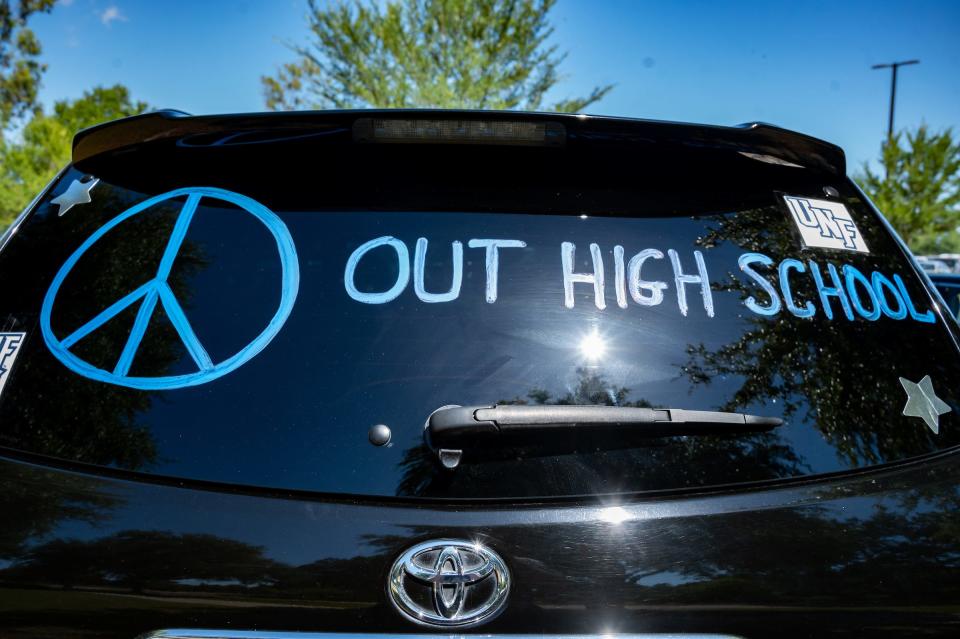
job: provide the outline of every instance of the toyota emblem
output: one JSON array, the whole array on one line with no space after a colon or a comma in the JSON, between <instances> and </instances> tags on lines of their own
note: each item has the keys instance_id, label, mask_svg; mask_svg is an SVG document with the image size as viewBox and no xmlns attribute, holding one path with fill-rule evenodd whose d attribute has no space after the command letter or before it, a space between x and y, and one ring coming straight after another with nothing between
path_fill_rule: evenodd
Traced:
<instances>
[{"instance_id":1,"label":"toyota emblem","mask_svg":"<svg viewBox=\"0 0 960 639\"><path fill-rule=\"evenodd\" d=\"M410 620L421 624L439 627L463 627L475 625L488 621L497 615L505 605L510 586L510 574L503 560L491 550L480 544L461 540L436 540L419 544L407 550L394 563L389 574L388 595L395 607Z\"/></svg>"}]
</instances>

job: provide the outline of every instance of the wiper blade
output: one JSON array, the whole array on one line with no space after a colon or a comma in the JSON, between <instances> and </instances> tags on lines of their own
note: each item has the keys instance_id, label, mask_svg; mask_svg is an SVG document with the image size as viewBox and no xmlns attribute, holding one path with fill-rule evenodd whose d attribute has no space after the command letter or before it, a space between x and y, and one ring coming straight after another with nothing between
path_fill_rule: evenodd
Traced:
<instances>
[{"instance_id":1,"label":"wiper blade","mask_svg":"<svg viewBox=\"0 0 960 639\"><path fill-rule=\"evenodd\" d=\"M486 446L506 444L525 435L546 438L596 431L602 431L625 437L651 438L678 435L703 435L767 431L784 423L780 418L716 411L703 411L669 408L661 409L633 407L582 405L495 405L491 406L446 406L435 411L426 422L425 438L429 447L437 452L444 465L451 469L459 464L464 446Z\"/></svg>"}]
</instances>

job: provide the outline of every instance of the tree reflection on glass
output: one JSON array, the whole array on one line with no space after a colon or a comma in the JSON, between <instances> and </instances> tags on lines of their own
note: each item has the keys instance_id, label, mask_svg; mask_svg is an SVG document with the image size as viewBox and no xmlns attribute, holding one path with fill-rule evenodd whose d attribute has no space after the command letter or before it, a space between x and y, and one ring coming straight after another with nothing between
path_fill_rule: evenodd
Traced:
<instances>
[{"instance_id":1,"label":"tree reflection on glass","mask_svg":"<svg viewBox=\"0 0 960 639\"><path fill-rule=\"evenodd\" d=\"M790 279L797 304L810 300L818 307L814 318L800 319L783 310L773 318L744 313L748 327L736 340L718 347L692 342L687 349L688 360L681 370L692 385L709 385L720 379L736 379L739 385L719 409L734 411L757 405L780 410L790 429L815 428L846 466L859 466L917 455L960 442L950 429L937 440L921 422L907 424L900 415L904 396L897 377L919 378L927 373L944 382L957 376L950 358L928 357L932 354L954 350L942 326L882 318L874 323L861 318L850 321L837 312L832 323L825 318L819 296L807 273ZM866 238L873 251L870 255L825 253L800 254L795 238L786 230L769 222L777 212L764 207L708 220L711 229L700 239L700 245L713 248L727 242L746 251L760 251L777 261L789 257L817 260L821 266L828 261L855 263L865 273L875 270L890 274L904 270L890 239L877 233ZM746 278L733 275L712 284L714 288L766 300L768 295ZM777 288L780 284L776 269L769 269L764 273ZM911 293L919 301L922 292ZM953 402L949 393L943 399Z\"/></svg>"}]
</instances>

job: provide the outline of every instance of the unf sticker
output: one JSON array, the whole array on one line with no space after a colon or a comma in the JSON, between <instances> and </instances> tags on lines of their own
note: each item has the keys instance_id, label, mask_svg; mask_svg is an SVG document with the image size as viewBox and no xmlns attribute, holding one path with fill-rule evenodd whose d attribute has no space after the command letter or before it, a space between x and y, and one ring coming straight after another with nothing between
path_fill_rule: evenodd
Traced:
<instances>
[{"instance_id":1,"label":"unf sticker","mask_svg":"<svg viewBox=\"0 0 960 639\"><path fill-rule=\"evenodd\" d=\"M10 373L25 337L25 332L0 332L0 394L1 394L10 375Z\"/></svg>"},{"instance_id":2,"label":"unf sticker","mask_svg":"<svg viewBox=\"0 0 960 639\"><path fill-rule=\"evenodd\" d=\"M840 203L824 200L795 196L783 196L806 247L826 248L868 253L869 250L860 232L846 207Z\"/></svg>"}]
</instances>

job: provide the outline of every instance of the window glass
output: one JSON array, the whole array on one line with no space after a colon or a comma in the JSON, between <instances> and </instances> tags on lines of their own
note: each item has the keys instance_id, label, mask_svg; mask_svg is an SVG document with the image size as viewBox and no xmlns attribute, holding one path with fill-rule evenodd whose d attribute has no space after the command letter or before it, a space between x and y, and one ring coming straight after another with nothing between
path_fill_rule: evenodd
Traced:
<instances>
[{"instance_id":1,"label":"window glass","mask_svg":"<svg viewBox=\"0 0 960 639\"><path fill-rule=\"evenodd\" d=\"M7 333L26 334L0 396L0 445L55 457L185 478L360 495L467 498L555 496L697 487L841 471L923 455L957 444L954 390L960 381L953 338L903 254L850 185L790 167L770 166L731 154L720 159L687 152L628 163L623 155L573 157L526 150L392 149L308 165L285 161L217 165L207 157L167 174L149 163L99 167L90 201L60 215L52 200L85 173L74 168L28 219L0 255L1 311ZM783 425L761 433L660 437L618 444L583 435L567 450L527 445L467 456L455 470L444 469L423 441L424 420L440 406L505 404L605 404L736 412L782 418ZM918 384L925 376L948 409L932 428L921 416L903 415L908 396L901 378ZM391 428L391 444L377 448L368 441L368 429L377 423ZM835 225L809 236L817 218ZM840 189L840 198L824 198L825 183Z\"/></svg>"}]
</instances>

